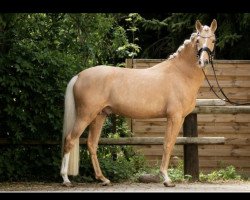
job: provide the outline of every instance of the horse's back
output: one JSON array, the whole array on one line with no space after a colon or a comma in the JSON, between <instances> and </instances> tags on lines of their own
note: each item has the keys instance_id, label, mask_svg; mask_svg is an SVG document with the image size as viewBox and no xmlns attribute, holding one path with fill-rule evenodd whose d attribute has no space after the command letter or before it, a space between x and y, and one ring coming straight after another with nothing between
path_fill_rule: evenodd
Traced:
<instances>
[{"instance_id":1,"label":"horse's back","mask_svg":"<svg viewBox=\"0 0 250 200\"><path fill-rule=\"evenodd\" d=\"M89 68L82 71L78 74L78 82L81 82L83 88L84 84L85 85L89 87L94 84L104 85L110 87L115 84L117 86L121 84L124 88L124 84L128 85L132 84L130 82L138 81L140 79L144 80L149 76L151 76L147 78L153 78L153 73L149 73L148 70L144 69L133 69L117 67L103 65L93 67Z\"/></svg>"}]
</instances>

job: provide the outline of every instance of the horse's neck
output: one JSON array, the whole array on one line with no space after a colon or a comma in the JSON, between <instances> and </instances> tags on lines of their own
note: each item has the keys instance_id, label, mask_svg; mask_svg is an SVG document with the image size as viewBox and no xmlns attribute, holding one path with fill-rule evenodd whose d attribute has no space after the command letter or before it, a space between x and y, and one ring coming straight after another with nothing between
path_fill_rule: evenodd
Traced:
<instances>
[{"instance_id":1,"label":"horse's neck","mask_svg":"<svg viewBox=\"0 0 250 200\"><path fill-rule=\"evenodd\" d=\"M182 75L185 77L185 81L189 81L194 85L192 86L197 87L197 91L198 90L204 80L204 76L202 71L200 67L199 69L198 63L196 46L192 43L190 43L181 51L177 57L173 58L173 63L176 70L181 71Z\"/></svg>"},{"instance_id":2,"label":"horse's neck","mask_svg":"<svg viewBox=\"0 0 250 200\"><path fill-rule=\"evenodd\" d=\"M197 66L198 62L197 56L197 52L196 45L195 46L194 42L190 42L189 44L185 45L185 47L179 52L177 57L173 58L177 60L177 62L184 62L185 64L185 66L181 68L185 68L185 67L190 68L188 67L194 68L194 66Z\"/></svg>"}]
</instances>

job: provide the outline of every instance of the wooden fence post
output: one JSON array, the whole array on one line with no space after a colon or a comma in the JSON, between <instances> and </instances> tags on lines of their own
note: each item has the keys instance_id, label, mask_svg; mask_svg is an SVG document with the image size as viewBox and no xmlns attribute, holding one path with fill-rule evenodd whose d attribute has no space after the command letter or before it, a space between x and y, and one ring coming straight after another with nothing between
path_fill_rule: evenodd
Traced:
<instances>
[{"instance_id":1,"label":"wooden fence post","mask_svg":"<svg viewBox=\"0 0 250 200\"><path fill-rule=\"evenodd\" d=\"M184 150L184 175L191 175L193 181L199 180L199 164L198 149L198 145L196 144L187 144L183 146ZM197 124L197 115L196 113L192 113L188 115L187 115L184 121L183 128L183 136L186 137L198 137Z\"/></svg>"}]
</instances>

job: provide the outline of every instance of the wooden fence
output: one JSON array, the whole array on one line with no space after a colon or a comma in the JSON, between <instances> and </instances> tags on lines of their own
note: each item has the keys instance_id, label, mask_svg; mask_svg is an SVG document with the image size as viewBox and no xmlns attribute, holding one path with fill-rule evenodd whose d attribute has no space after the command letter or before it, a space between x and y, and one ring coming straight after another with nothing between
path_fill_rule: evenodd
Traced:
<instances>
[{"instance_id":1,"label":"wooden fence","mask_svg":"<svg viewBox=\"0 0 250 200\"><path fill-rule=\"evenodd\" d=\"M218 111L208 114L198 114L198 133L200 137L225 137L226 141L225 145L199 145L199 166L201 171L205 171L230 165L235 166L241 173L250 175L250 114L244 113L230 113ZM219 82L223 89L230 99L239 102L250 101L250 60L215 60L214 63ZM149 119L145 120L139 119L128 119L129 126L135 137L163 137L165 128L166 120L165 118L160 118L158 119ZM143 146L136 146L147 158L151 163L160 163L162 152L162 145L147 145ZM128 59L126 62L126 67L131 68L148 68L164 60L158 59L133 59L135 60ZM208 85L205 80L199 91L197 99L212 99L217 98L210 90ZM183 147L179 145L176 145L173 153L173 157L183 158ZM211 68L208 68L207 74L209 79L213 85L216 85ZM183 136L183 131L181 130L179 137ZM174 164L174 159L170 162ZM226 105L224 110L227 110Z\"/></svg>"}]
</instances>

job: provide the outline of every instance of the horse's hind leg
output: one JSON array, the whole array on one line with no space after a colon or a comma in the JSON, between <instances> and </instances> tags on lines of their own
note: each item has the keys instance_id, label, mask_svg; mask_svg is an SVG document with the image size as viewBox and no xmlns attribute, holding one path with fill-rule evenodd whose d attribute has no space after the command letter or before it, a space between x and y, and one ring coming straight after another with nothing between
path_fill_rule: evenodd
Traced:
<instances>
[{"instance_id":1,"label":"horse's hind leg","mask_svg":"<svg viewBox=\"0 0 250 200\"><path fill-rule=\"evenodd\" d=\"M71 184L68 178L68 171L70 175L77 175L78 173L79 163L79 158L78 156L72 158L72 154L70 159L70 153L74 146L74 145L78 145L78 148L75 150L79 151L79 144L80 143L76 144L76 140L78 139L89 124L91 120L88 118L83 118L78 116L74 124L72 131L68 133L65 139L64 146L63 158L62 162L61 173L63 180L63 184L67 186L70 186ZM75 153L80 154L77 152L73 152Z\"/></svg>"},{"instance_id":2,"label":"horse's hind leg","mask_svg":"<svg viewBox=\"0 0 250 200\"><path fill-rule=\"evenodd\" d=\"M101 180L103 185L107 185L111 182L103 175L99 165L99 162L97 156L97 151L98 143L103 125L106 118L106 115L100 114L102 115L97 115L97 117L91 123L89 129L89 133L87 143L91 158L95 174L96 179L97 179Z\"/></svg>"}]
</instances>

